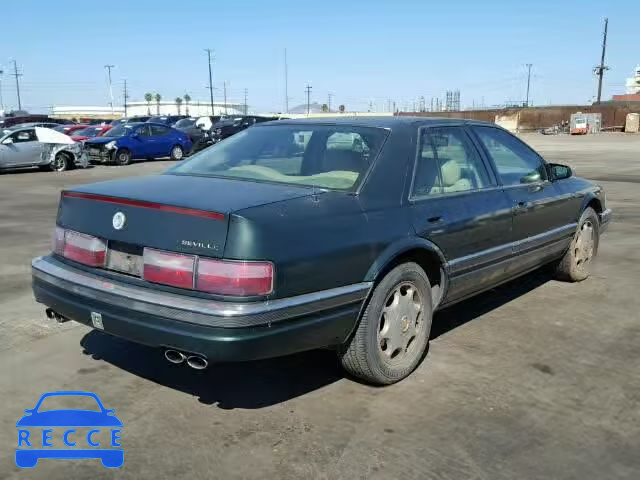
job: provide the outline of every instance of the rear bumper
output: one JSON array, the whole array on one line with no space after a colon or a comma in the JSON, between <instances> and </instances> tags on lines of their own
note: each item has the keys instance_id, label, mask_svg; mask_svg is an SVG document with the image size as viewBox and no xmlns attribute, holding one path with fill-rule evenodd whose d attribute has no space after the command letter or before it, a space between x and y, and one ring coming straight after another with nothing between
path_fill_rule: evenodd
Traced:
<instances>
[{"instance_id":1,"label":"rear bumper","mask_svg":"<svg viewBox=\"0 0 640 480\"><path fill-rule=\"evenodd\" d=\"M603 233L608 227L611 220L612 215L612 211L611 209L607 209L603 211L603 212L599 214L600 220L600 233Z\"/></svg>"},{"instance_id":2,"label":"rear bumper","mask_svg":"<svg viewBox=\"0 0 640 480\"><path fill-rule=\"evenodd\" d=\"M139 343L156 347L168 347L205 356L211 361L242 361L273 357L316 348L343 344L353 328L362 304L371 286L368 282L284 299L259 302L242 303L222 302L185 295L178 295L105 279L70 266L51 257L39 257L32 261L32 285L36 300L68 318L92 327L91 314L101 314L105 332Z\"/></svg>"}]
</instances>

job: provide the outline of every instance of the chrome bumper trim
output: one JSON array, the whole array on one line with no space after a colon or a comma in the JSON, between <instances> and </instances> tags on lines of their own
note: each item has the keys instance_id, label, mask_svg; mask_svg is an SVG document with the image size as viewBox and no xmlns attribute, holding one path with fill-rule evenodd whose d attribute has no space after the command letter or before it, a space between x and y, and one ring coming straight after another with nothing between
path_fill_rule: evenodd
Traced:
<instances>
[{"instance_id":1,"label":"chrome bumper trim","mask_svg":"<svg viewBox=\"0 0 640 480\"><path fill-rule=\"evenodd\" d=\"M236 328L265 325L363 301L371 288L372 282L364 282L287 298L253 302L225 302L184 295L158 291L148 288L113 281L75 268L48 256L35 258L32 262L32 274L34 282L34 289L43 288L42 283L51 285L72 294L112 305L117 308L130 310L191 323L215 327Z\"/></svg>"}]
</instances>

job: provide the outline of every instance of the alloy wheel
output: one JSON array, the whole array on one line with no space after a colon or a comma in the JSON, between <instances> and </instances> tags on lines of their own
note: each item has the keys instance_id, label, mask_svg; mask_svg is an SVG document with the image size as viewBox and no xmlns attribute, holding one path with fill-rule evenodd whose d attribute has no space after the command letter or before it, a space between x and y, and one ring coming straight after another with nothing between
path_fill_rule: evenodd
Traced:
<instances>
[{"instance_id":1,"label":"alloy wheel","mask_svg":"<svg viewBox=\"0 0 640 480\"><path fill-rule=\"evenodd\" d=\"M378 347L383 359L389 363L401 362L405 357L412 354L412 348L419 333L423 327L424 302L418 288L411 282L403 282L396 286L387 297L379 320L378 337Z\"/></svg>"}]
</instances>

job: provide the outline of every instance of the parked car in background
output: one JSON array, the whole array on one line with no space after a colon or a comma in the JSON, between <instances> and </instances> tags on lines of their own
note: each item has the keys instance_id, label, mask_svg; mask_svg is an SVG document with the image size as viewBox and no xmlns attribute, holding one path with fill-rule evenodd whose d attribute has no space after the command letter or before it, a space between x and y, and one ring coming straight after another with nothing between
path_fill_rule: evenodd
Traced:
<instances>
[{"instance_id":1,"label":"parked car in background","mask_svg":"<svg viewBox=\"0 0 640 480\"><path fill-rule=\"evenodd\" d=\"M64 171L77 165L86 167L86 160L83 156L81 146L66 135L51 129L34 126L15 129L0 137L0 169L16 168L37 166L55 171Z\"/></svg>"},{"instance_id":2,"label":"parked car in background","mask_svg":"<svg viewBox=\"0 0 640 480\"><path fill-rule=\"evenodd\" d=\"M22 123L11 126L4 129L1 131L5 134L9 132L24 128L31 128L38 127L54 129L61 125L57 123L47 122L29 122L27 123Z\"/></svg>"},{"instance_id":3,"label":"parked car in background","mask_svg":"<svg viewBox=\"0 0 640 480\"><path fill-rule=\"evenodd\" d=\"M97 125L93 126L88 126L83 129L75 130L71 136L74 141L81 142L86 140L90 138L102 136L112 128L111 125Z\"/></svg>"},{"instance_id":4,"label":"parked car in background","mask_svg":"<svg viewBox=\"0 0 640 480\"><path fill-rule=\"evenodd\" d=\"M516 136L494 124L456 119L401 117L356 118L287 120L254 126L197 154L161 175L130 178L67 189L61 193L53 254L32 261L33 287L36 299L48 307L50 315L75 320L129 340L164 349L166 360L202 370L211 362L255 360L317 348L333 347L346 371L373 384L389 384L408 377L426 354L434 312L547 264L553 265L558 278L576 282L588 278L601 235L611 218L603 188L573 174L568 166L549 163Z\"/></svg>"},{"instance_id":5,"label":"parked car in background","mask_svg":"<svg viewBox=\"0 0 640 480\"><path fill-rule=\"evenodd\" d=\"M73 125L60 125L52 128L52 129L70 136L76 131L79 130L86 128L90 125L87 124L77 124Z\"/></svg>"},{"instance_id":6,"label":"parked car in background","mask_svg":"<svg viewBox=\"0 0 640 480\"><path fill-rule=\"evenodd\" d=\"M147 121L152 117L149 116L135 116L131 117L126 117L110 121L110 125L113 127L123 124L130 123L146 122Z\"/></svg>"},{"instance_id":7,"label":"parked car in background","mask_svg":"<svg viewBox=\"0 0 640 480\"><path fill-rule=\"evenodd\" d=\"M200 119L194 118L185 118L178 121L174 124L174 128L183 132L188 135L192 143L192 149L191 153L194 153L213 144L210 131L199 124Z\"/></svg>"},{"instance_id":8,"label":"parked car in background","mask_svg":"<svg viewBox=\"0 0 640 480\"><path fill-rule=\"evenodd\" d=\"M43 123L59 125L60 124L73 124L74 122L64 119L52 118L46 115L22 115L20 116L9 116L0 118L0 131L9 127L24 124L30 124Z\"/></svg>"},{"instance_id":9,"label":"parked car in background","mask_svg":"<svg viewBox=\"0 0 640 480\"><path fill-rule=\"evenodd\" d=\"M125 123L112 128L105 136L91 138L85 141L84 146L90 160L101 163L114 163L118 165L128 165L133 159L151 159L169 157L173 160L181 160L191 150L192 144L189 138L185 133L165 125L145 122L146 123Z\"/></svg>"},{"instance_id":10,"label":"parked car in background","mask_svg":"<svg viewBox=\"0 0 640 480\"><path fill-rule=\"evenodd\" d=\"M275 117L249 116L238 116L236 117L229 117L223 118L212 126L211 128L213 143L218 142L235 134L255 124L278 119Z\"/></svg>"},{"instance_id":11,"label":"parked car in background","mask_svg":"<svg viewBox=\"0 0 640 480\"><path fill-rule=\"evenodd\" d=\"M160 115L158 116L153 116L146 120L147 122L167 125L168 126L173 126L176 122L189 116L185 115Z\"/></svg>"}]
</instances>

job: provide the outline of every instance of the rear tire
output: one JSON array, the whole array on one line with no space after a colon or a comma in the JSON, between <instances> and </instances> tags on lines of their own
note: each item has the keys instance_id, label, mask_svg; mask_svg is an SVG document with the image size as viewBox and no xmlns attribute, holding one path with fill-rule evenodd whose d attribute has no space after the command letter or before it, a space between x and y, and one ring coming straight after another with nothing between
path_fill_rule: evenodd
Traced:
<instances>
[{"instance_id":1,"label":"rear tire","mask_svg":"<svg viewBox=\"0 0 640 480\"><path fill-rule=\"evenodd\" d=\"M53 161L49 165L49 170L56 172L62 172L68 170L70 167L71 160L69 159L69 155L63 152L58 152Z\"/></svg>"},{"instance_id":2,"label":"rear tire","mask_svg":"<svg viewBox=\"0 0 640 480\"><path fill-rule=\"evenodd\" d=\"M123 166L129 165L131 162L131 154L128 150L124 149L122 149L117 151L115 157L115 161L116 165Z\"/></svg>"},{"instance_id":3,"label":"rear tire","mask_svg":"<svg viewBox=\"0 0 640 480\"><path fill-rule=\"evenodd\" d=\"M182 160L184 157L184 152L181 146L179 145L175 145L172 149L170 155L171 160L178 161Z\"/></svg>"},{"instance_id":4,"label":"rear tire","mask_svg":"<svg viewBox=\"0 0 640 480\"><path fill-rule=\"evenodd\" d=\"M599 219L597 213L592 208L588 207L583 213L579 221L577 230L566 253L560 261L556 269L556 279L572 282L576 282L584 280L590 276L590 268L594 258L596 257L599 243Z\"/></svg>"},{"instance_id":5,"label":"rear tire","mask_svg":"<svg viewBox=\"0 0 640 480\"><path fill-rule=\"evenodd\" d=\"M400 265L391 270L378 284L373 291L354 334L346 350L339 355L342 365L350 374L376 385L388 385L406 378L417 366L425 354L430 334L432 319L432 300L430 283L427 276L421 267L415 263L409 262Z\"/></svg>"}]
</instances>

